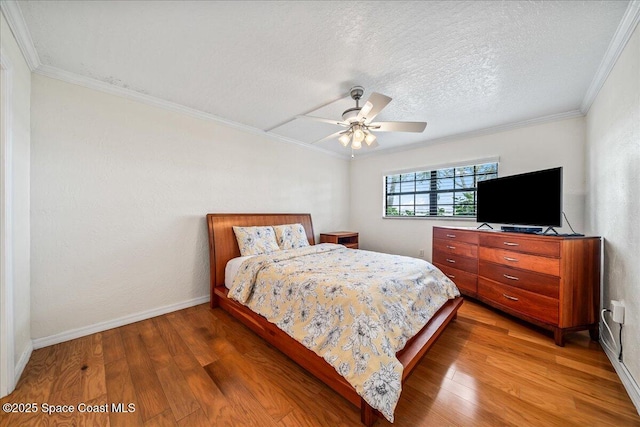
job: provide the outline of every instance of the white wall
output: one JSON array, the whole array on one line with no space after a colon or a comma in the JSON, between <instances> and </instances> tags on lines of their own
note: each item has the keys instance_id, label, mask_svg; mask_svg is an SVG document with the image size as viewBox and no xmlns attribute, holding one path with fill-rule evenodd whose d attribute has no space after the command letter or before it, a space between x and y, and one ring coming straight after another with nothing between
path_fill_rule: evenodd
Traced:
<instances>
[{"instance_id":1,"label":"white wall","mask_svg":"<svg viewBox=\"0 0 640 427\"><path fill-rule=\"evenodd\" d=\"M624 362L635 381L636 390L640 381L640 180L640 29L637 28L625 48L587 115L587 173L586 224L588 231L605 237L605 247L603 296L604 306L609 308L611 299L622 300L626 306L623 334ZM635 404L640 410L640 400ZM616 334L618 327L613 327Z\"/></svg>"},{"instance_id":2,"label":"white wall","mask_svg":"<svg viewBox=\"0 0 640 427\"><path fill-rule=\"evenodd\" d=\"M205 296L209 293L208 243L205 214L211 212L311 212L317 237L323 231L346 227L348 222L349 164L347 160L204 120L197 119L34 74L32 81L32 242L32 338L46 337Z\"/></svg>"},{"instance_id":3,"label":"white wall","mask_svg":"<svg viewBox=\"0 0 640 427\"><path fill-rule=\"evenodd\" d=\"M354 159L351 170L351 201L350 228L360 232L360 248L418 257L421 249L425 249L425 258L431 260L432 226L479 226L476 222L455 220L413 219L382 219L384 194L383 175L400 170L427 168L499 156L499 177L559 166L563 166L563 208L576 232L584 232L584 199L585 195L584 158L584 117L568 119L528 126L486 135L462 138L397 153L372 156ZM565 224L558 232L571 232Z\"/></svg>"},{"instance_id":4,"label":"white wall","mask_svg":"<svg viewBox=\"0 0 640 427\"><path fill-rule=\"evenodd\" d=\"M9 92L11 103L9 108L11 134L8 143L10 152L11 172L10 183L11 235L12 239L9 250L12 258L10 268L13 293L14 373L19 376L27 361L31 351L30 306L30 225L29 221L30 201L30 107L31 73L5 19L1 13L0 38L2 55L10 60L11 68L8 72L10 85Z\"/></svg>"}]
</instances>

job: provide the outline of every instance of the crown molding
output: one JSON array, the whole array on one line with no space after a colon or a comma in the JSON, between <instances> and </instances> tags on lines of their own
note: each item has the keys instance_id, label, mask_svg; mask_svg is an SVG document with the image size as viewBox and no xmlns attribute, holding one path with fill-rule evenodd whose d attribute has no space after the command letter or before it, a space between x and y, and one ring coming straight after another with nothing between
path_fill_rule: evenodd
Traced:
<instances>
[{"instance_id":1,"label":"crown molding","mask_svg":"<svg viewBox=\"0 0 640 427\"><path fill-rule=\"evenodd\" d=\"M40 62L38 54L34 46L30 33L18 4L18 2L13 0L2 0L0 3L0 9L4 15L20 49L30 70L34 71L40 66Z\"/></svg>"},{"instance_id":2,"label":"crown molding","mask_svg":"<svg viewBox=\"0 0 640 427\"><path fill-rule=\"evenodd\" d=\"M586 115L597 96L600 91L627 43L631 37L640 20L640 0L631 0L601 62L595 75L586 93L580 108L581 112Z\"/></svg>"},{"instance_id":3,"label":"crown molding","mask_svg":"<svg viewBox=\"0 0 640 427\"><path fill-rule=\"evenodd\" d=\"M389 154L406 151L419 148L462 139L466 139L474 137L502 132L524 127L551 122L585 116L580 110L572 110L566 112L539 117L522 121L504 124L475 130L467 132L453 134L447 136L387 149L379 150L361 155L356 158L364 158L372 156Z\"/></svg>"},{"instance_id":4,"label":"crown molding","mask_svg":"<svg viewBox=\"0 0 640 427\"><path fill-rule=\"evenodd\" d=\"M59 69L48 65L41 64L29 31L17 1L13 0L0 0L0 8L5 17L23 55L31 71L45 76L92 89L115 95L196 118L222 124L255 135L268 138L277 141L296 145L339 158L346 158L346 156L300 141L278 135L274 133L225 119L221 117L175 103L103 82L95 79Z\"/></svg>"},{"instance_id":5,"label":"crown molding","mask_svg":"<svg viewBox=\"0 0 640 427\"><path fill-rule=\"evenodd\" d=\"M339 158L348 158L349 156L273 133L272 129L264 130L246 125L175 103L110 84L53 67L41 64L26 23L16 0L0 0L0 7L27 63L32 72L74 84L112 94L200 119L219 123L252 134L278 141L293 144ZM417 147L445 142L457 139L482 135L540 123L586 115L640 20L640 0L631 0L588 89L579 110L572 111L509 124L486 128L384 150L379 150L364 154L359 154L358 158L409 150Z\"/></svg>"},{"instance_id":6,"label":"crown molding","mask_svg":"<svg viewBox=\"0 0 640 427\"><path fill-rule=\"evenodd\" d=\"M233 121L208 113L176 103L158 98L129 89L121 87L92 78L84 76L47 65L40 65L34 72L44 76L80 86L100 91L106 93L185 115L199 119L213 122L237 129L247 133L277 141L296 145L335 157L342 158L346 157L337 153L304 142L282 136Z\"/></svg>"}]
</instances>

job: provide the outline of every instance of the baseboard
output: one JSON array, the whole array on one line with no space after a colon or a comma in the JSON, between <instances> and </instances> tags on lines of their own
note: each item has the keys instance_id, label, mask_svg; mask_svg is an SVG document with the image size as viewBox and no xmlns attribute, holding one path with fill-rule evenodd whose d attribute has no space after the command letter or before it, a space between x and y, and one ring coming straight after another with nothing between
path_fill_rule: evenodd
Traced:
<instances>
[{"instance_id":1,"label":"baseboard","mask_svg":"<svg viewBox=\"0 0 640 427\"><path fill-rule=\"evenodd\" d=\"M615 352L611 350L611 344L601 333L600 340L608 345L600 345L609 359L616 372L636 409L640 416L640 387L626 366L618 360L618 356ZM604 330L601 326L600 331Z\"/></svg>"},{"instance_id":2,"label":"baseboard","mask_svg":"<svg viewBox=\"0 0 640 427\"><path fill-rule=\"evenodd\" d=\"M34 349L32 341L29 341L26 347L20 357L14 369L14 384L17 384L29 360Z\"/></svg>"},{"instance_id":3,"label":"baseboard","mask_svg":"<svg viewBox=\"0 0 640 427\"><path fill-rule=\"evenodd\" d=\"M139 321L144 320L161 315L186 308L205 303L209 301L209 295L186 301L141 312L115 319L67 331L46 337L38 338L33 340L33 349L37 349L93 334Z\"/></svg>"}]
</instances>

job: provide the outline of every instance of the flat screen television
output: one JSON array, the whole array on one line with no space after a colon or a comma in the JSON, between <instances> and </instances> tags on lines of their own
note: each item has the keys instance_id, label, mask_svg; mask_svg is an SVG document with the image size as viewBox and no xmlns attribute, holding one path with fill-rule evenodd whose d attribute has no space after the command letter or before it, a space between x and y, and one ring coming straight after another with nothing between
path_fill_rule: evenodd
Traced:
<instances>
[{"instance_id":1,"label":"flat screen television","mask_svg":"<svg viewBox=\"0 0 640 427\"><path fill-rule=\"evenodd\" d=\"M554 168L477 182L477 221L481 223L491 223L551 227L560 227L562 219L562 167Z\"/></svg>"}]
</instances>

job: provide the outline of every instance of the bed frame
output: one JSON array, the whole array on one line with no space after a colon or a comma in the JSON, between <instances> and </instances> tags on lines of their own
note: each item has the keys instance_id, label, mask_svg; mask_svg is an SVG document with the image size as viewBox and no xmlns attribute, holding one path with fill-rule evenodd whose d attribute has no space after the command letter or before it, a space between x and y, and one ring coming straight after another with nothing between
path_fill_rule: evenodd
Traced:
<instances>
[{"instance_id":1,"label":"bed frame","mask_svg":"<svg viewBox=\"0 0 640 427\"><path fill-rule=\"evenodd\" d=\"M362 399L351 385L330 365L319 356L299 343L266 319L243 305L227 297L227 290L224 284L225 265L230 259L241 256L232 226L262 226L300 223L304 226L310 246L316 243L310 214L207 214L209 238L211 279L210 288L210 304L212 308L220 307L245 325L360 409L362 423L370 427L380 414ZM432 346L448 324L456 317L458 309L462 303L462 298L458 297L447 302L432 318L418 334L406 343L405 348L397 353L397 357L404 367L403 383L427 351Z\"/></svg>"}]
</instances>

